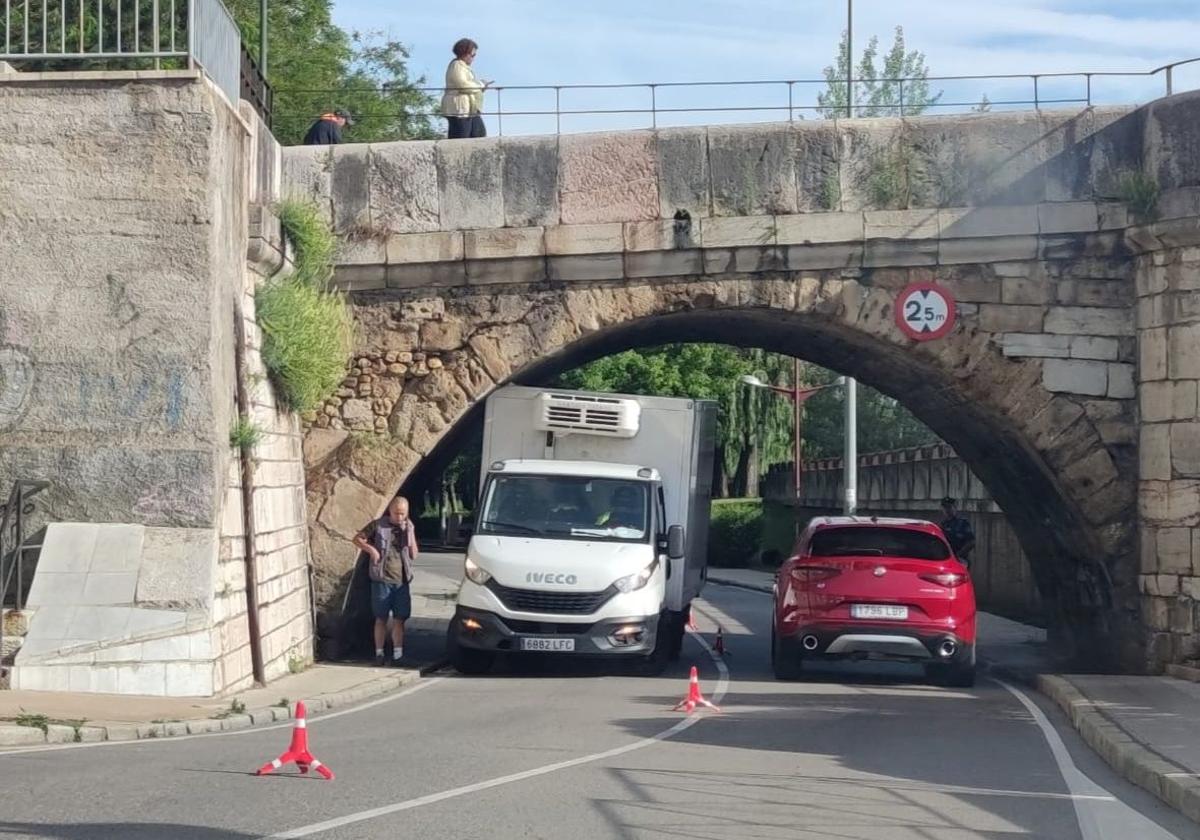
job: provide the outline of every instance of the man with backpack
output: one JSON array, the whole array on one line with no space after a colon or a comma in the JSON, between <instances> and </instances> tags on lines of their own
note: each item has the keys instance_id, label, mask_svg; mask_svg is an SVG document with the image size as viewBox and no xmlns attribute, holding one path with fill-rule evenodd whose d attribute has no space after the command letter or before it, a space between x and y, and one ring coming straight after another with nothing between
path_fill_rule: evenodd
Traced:
<instances>
[{"instance_id":1,"label":"man with backpack","mask_svg":"<svg viewBox=\"0 0 1200 840\"><path fill-rule=\"evenodd\" d=\"M343 109L339 109L330 113L325 113L310 127L303 140L303 145L334 145L343 143L341 129L345 127L354 125L354 121L349 112Z\"/></svg>"},{"instance_id":2,"label":"man with backpack","mask_svg":"<svg viewBox=\"0 0 1200 840\"><path fill-rule=\"evenodd\" d=\"M975 536L971 525L968 519L957 512L955 499L948 496L941 500L941 505L946 517L940 525L952 550L960 561L965 565L969 565L969 556L976 544Z\"/></svg>"},{"instance_id":3,"label":"man with backpack","mask_svg":"<svg viewBox=\"0 0 1200 840\"><path fill-rule=\"evenodd\" d=\"M411 600L410 585L413 578L412 565L418 554L415 527L409 516L409 501L399 495L391 501L385 514L367 525L353 539L353 544L369 556L368 575L370 582L372 611L374 616L375 665L385 666L384 649L389 613L392 619L393 654L392 663L394 667L411 667L403 655L404 623L411 615Z\"/></svg>"}]
</instances>

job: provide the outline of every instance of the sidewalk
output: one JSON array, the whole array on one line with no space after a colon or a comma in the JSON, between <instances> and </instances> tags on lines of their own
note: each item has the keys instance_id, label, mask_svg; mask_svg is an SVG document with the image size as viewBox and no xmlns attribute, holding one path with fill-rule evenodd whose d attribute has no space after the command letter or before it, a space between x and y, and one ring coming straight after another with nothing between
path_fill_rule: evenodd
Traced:
<instances>
[{"instance_id":1,"label":"sidewalk","mask_svg":"<svg viewBox=\"0 0 1200 840\"><path fill-rule=\"evenodd\" d=\"M0 748L54 743L129 740L242 729L290 719L296 700L304 700L310 714L360 702L395 691L421 678L418 670L379 669L372 665L319 663L300 673L282 677L265 686L217 698L183 698L8 690L0 690ZM413 584L413 615L407 626L406 652L423 669L439 665L443 659L445 630L453 611L458 582L436 568L417 568Z\"/></svg>"},{"instance_id":2,"label":"sidewalk","mask_svg":"<svg viewBox=\"0 0 1200 840\"><path fill-rule=\"evenodd\" d=\"M1059 706L1086 742L1114 768L1132 782L1148 790L1191 819L1200 822L1200 670L1173 665L1168 676L1059 675L1046 645L1046 631L986 613L979 613L979 657L985 669L1030 683ZM730 585L771 593L774 573L742 569L712 569L708 577L709 583Z\"/></svg>"}]
</instances>

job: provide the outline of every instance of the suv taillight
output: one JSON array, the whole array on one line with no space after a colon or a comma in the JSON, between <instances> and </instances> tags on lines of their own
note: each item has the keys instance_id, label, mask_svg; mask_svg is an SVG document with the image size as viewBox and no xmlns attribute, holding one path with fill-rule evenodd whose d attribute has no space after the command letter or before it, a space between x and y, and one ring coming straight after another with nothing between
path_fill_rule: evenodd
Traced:
<instances>
[{"instance_id":1,"label":"suv taillight","mask_svg":"<svg viewBox=\"0 0 1200 840\"><path fill-rule=\"evenodd\" d=\"M793 567L791 571L792 578L798 582L803 583L808 583L830 579L840 574L841 570L835 567L820 566L812 565L801 565Z\"/></svg>"},{"instance_id":2,"label":"suv taillight","mask_svg":"<svg viewBox=\"0 0 1200 840\"><path fill-rule=\"evenodd\" d=\"M923 574L919 575L920 579L943 586L951 588L959 586L967 582L969 578L966 574L954 573L936 573L934 574Z\"/></svg>"}]
</instances>

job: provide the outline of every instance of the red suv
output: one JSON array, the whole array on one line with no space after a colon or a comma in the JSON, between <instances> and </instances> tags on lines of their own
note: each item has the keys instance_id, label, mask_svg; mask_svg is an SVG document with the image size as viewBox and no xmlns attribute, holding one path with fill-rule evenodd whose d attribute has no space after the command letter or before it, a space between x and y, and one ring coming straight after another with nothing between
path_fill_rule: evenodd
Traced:
<instances>
[{"instance_id":1,"label":"red suv","mask_svg":"<svg viewBox=\"0 0 1200 840\"><path fill-rule=\"evenodd\" d=\"M968 569L956 559L940 527L928 521L867 517L829 517L813 520L799 538L794 554L781 567L776 578L772 630L772 666L777 679L799 678L805 659L885 659L923 663L928 676L948 685L967 688L975 683L976 603Z\"/></svg>"}]
</instances>

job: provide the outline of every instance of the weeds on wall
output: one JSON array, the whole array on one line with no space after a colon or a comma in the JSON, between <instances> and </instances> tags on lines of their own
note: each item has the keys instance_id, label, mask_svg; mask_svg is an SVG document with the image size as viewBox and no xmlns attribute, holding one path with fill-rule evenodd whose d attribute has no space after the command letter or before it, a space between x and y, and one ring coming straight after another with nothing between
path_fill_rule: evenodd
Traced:
<instances>
[{"instance_id":1,"label":"weeds on wall","mask_svg":"<svg viewBox=\"0 0 1200 840\"><path fill-rule=\"evenodd\" d=\"M334 391L343 378L352 348L352 320L343 296L329 287L336 244L333 234L316 205L309 202L287 201L276 208L286 238L295 248L294 269L290 275L273 279L261 286L256 295L257 321L263 333L262 359L281 403L292 411L303 412L316 410Z\"/></svg>"},{"instance_id":2,"label":"weeds on wall","mask_svg":"<svg viewBox=\"0 0 1200 840\"><path fill-rule=\"evenodd\" d=\"M871 205L878 209L903 209L908 206L910 193L909 184L909 172L911 165L911 152L904 148L893 150L879 152L872 161L866 181L867 192Z\"/></svg>"},{"instance_id":3,"label":"weeds on wall","mask_svg":"<svg viewBox=\"0 0 1200 840\"><path fill-rule=\"evenodd\" d=\"M1158 217L1159 185L1154 179L1140 170L1130 170L1122 173L1118 176L1116 184L1116 193L1139 222L1147 223L1155 221Z\"/></svg>"},{"instance_id":4,"label":"weeds on wall","mask_svg":"<svg viewBox=\"0 0 1200 840\"><path fill-rule=\"evenodd\" d=\"M251 450L261 442L265 431L258 425L244 417L239 417L230 432L230 444L233 448L245 451Z\"/></svg>"}]
</instances>

